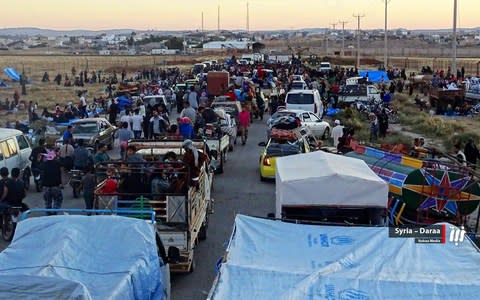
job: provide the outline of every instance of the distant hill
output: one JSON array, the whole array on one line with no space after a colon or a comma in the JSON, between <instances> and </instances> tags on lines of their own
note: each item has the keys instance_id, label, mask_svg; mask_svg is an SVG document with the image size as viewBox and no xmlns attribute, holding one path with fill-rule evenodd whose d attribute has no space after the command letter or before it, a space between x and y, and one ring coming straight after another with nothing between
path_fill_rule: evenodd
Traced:
<instances>
[{"instance_id":1,"label":"distant hill","mask_svg":"<svg viewBox=\"0 0 480 300\"><path fill-rule=\"evenodd\" d=\"M81 29L71 30L61 30L45 29L30 27L22 27L20 28L0 28L0 36L14 36L18 37L23 36L41 36L48 37L71 36L96 36L102 34L128 34L132 32L141 33L149 33L157 35L175 35L184 32L191 32L195 30L187 31L171 31L147 30L125 29L93 30L85 30ZM289 29L267 30L258 30L257 33L269 33L292 32L308 32L312 33L319 32L324 32L326 28L304 28L300 29ZM413 33L420 34L431 34L448 33L452 31L450 27L449 29L421 29L407 30ZM480 27L475 28L459 28L458 31L473 32L480 31ZM390 31L394 31L398 29L391 28ZM230 30L233 31L242 31L240 30Z\"/></svg>"},{"instance_id":2,"label":"distant hill","mask_svg":"<svg viewBox=\"0 0 480 300\"><path fill-rule=\"evenodd\" d=\"M29 27L22 28L0 28L0 36L43 36L48 37L71 36L96 36L102 34L117 34L129 34L133 31L137 33L143 32L155 34L165 34L174 33L171 31L160 31L146 30L124 29L120 29L98 30L99 31L91 30L85 30L81 29L73 30L59 30L45 29Z\"/></svg>"}]
</instances>

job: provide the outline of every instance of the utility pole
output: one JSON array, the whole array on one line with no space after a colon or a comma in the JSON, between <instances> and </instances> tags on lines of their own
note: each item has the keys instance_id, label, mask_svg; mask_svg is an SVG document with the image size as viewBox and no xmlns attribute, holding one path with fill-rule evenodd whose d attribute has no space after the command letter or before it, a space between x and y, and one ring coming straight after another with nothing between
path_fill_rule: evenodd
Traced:
<instances>
[{"instance_id":1,"label":"utility pole","mask_svg":"<svg viewBox=\"0 0 480 300\"><path fill-rule=\"evenodd\" d=\"M201 17L201 32L203 35L204 31L204 13L202 10Z\"/></svg>"},{"instance_id":2,"label":"utility pole","mask_svg":"<svg viewBox=\"0 0 480 300\"><path fill-rule=\"evenodd\" d=\"M220 31L220 5L218 5L217 10L217 29L219 33Z\"/></svg>"},{"instance_id":3,"label":"utility pole","mask_svg":"<svg viewBox=\"0 0 480 300\"><path fill-rule=\"evenodd\" d=\"M332 25L333 29L334 32L336 29L336 27L337 23L333 23L329 24ZM327 39L328 41L328 37L327 35Z\"/></svg>"},{"instance_id":4,"label":"utility pole","mask_svg":"<svg viewBox=\"0 0 480 300\"><path fill-rule=\"evenodd\" d=\"M325 56L329 55L328 54L328 28L325 28L324 38L325 42Z\"/></svg>"},{"instance_id":5,"label":"utility pole","mask_svg":"<svg viewBox=\"0 0 480 300\"><path fill-rule=\"evenodd\" d=\"M457 56L457 40L456 36L457 26L457 0L454 0L454 4L453 21L453 26L452 45L452 56L451 73L455 75L456 77L457 71L457 66L456 62Z\"/></svg>"},{"instance_id":6,"label":"utility pole","mask_svg":"<svg viewBox=\"0 0 480 300\"><path fill-rule=\"evenodd\" d=\"M343 57L345 54L345 50L344 52L345 46L345 24L349 23L346 21L339 21L339 24L342 24L342 41L341 56Z\"/></svg>"},{"instance_id":7,"label":"utility pole","mask_svg":"<svg viewBox=\"0 0 480 300\"><path fill-rule=\"evenodd\" d=\"M357 18L357 52L356 50L357 61L356 66L358 70L360 66L360 19L366 16L363 14L364 15L357 14L356 16L354 13L353 17Z\"/></svg>"},{"instance_id":8,"label":"utility pole","mask_svg":"<svg viewBox=\"0 0 480 300\"><path fill-rule=\"evenodd\" d=\"M384 38L384 68L387 69L388 63L388 41L387 22L387 11L388 3L392 0L384 0L385 6L385 19Z\"/></svg>"},{"instance_id":9,"label":"utility pole","mask_svg":"<svg viewBox=\"0 0 480 300\"><path fill-rule=\"evenodd\" d=\"M246 30L248 34L249 32L249 2L247 2L246 5L246 10L247 8L246 15Z\"/></svg>"}]
</instances>

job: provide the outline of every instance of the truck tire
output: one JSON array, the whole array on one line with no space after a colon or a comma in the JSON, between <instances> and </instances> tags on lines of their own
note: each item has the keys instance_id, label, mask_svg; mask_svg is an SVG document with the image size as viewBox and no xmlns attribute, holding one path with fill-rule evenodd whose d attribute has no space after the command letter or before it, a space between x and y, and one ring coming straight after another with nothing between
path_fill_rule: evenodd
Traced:
<instances>
[{"instance_id":1,"label":"truck tire","mask_svg":"<svg viewBox=\"0 0 480 300\"><path fill-rule=\"evenodd\" d=\"M199 231L198 238L201 241L203 241L207 239L208 220L208 217L206 217L205 223L202 225Z\"/></svg>"},{"instance_id":2,"label":"truck tire","mask_svg":"<svg viewBox=\"0 0 480 300\"><path fill-rule=\"evenodd\" d=\"M190 267L188 271L189 273L193 273L196 267L195 258L195 257L193 254L192 261Z\"/></svg>"},{"instance_id":3,"label":"truck tire","mask_svg":"<svg viewBox=\"0 0 480 300\"><path fill-rule=\"evenodd\" d=\"M223 174L224 170L224 156L223 151L220 155L220 165L218 169L218 173L221 174Z\"/></svg>"}]
</instances>

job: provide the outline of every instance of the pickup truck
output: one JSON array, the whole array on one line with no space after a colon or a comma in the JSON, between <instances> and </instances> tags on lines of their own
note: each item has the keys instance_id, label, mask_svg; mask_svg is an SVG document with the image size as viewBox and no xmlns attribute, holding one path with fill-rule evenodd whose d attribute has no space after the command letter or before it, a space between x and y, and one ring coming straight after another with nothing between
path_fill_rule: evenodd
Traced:
<instances>
[{"instance_id":1,"label":"pickup truck","mask_svg":"<svg viewBox=\"0 0 480 300\"><path fill-rule=\"evenodd\" d=\"M367 102L373 99L377 103L381 102L382 100L380 96L380 93L376 87L372 85L356 84L358 85L346 85L341 88L339 95L338 101L341 103L353 103L359 101L363 102Z\"/></svg>"},{"instance_id":2,"label":"pickup truck","mask_svg":"<svg viewBox=\"0 0 480 300\"><path fill-rule=\"evenodd\" d=\"M178 273L194 272L195 266L194 252L198 242L207 238L209 216L213 211L213 200L211 196L211 192L213 181L213 174L207 162L200 166L200 173L195 184L189 179L190 175L187 165L182 160L184 153L181 140L133 140L128 143L135 146L138 154L143 158L143 162L127 163L111 161L96 165L97 171L112 166L117 170L120 183L118 192L111 194L103 193L102 188L105 184L106 180L98 180L95 194L99 208L112 208L121 212L122 209L131 209L154 210L157 230L166 248L179 249L179 258L177 262L170 264L170 271ZM201 152L207 151L205 141L195 140L193 145ZM169 152L176 153L178 161L163 161L164 155Z\"/></svg>"},{"instance_id":3,"label":"pickup truck","mask_svg":"<svg viewBox=\"0 0 480 300\"><path fill-rule=\"evenodd\" d=\"M170 299L170 282L169 259L178 259L178 250L168 249L168 258L161 238L156 234L154 213L150 211L134 211L135 214L145 214L150 221L115 215L116 211L69 209L46 210L42 209L32 209L22 214L21 220L17 226L14 238L9 247L0 253L0 294L3 299L111 299ZM69 213L65 215L46 216L27 218L27 216L39 213ZM89 216L73 214L86 213L107 214ZM124 215L130 212L124 211Z\"/></svg>"}]
</instances>

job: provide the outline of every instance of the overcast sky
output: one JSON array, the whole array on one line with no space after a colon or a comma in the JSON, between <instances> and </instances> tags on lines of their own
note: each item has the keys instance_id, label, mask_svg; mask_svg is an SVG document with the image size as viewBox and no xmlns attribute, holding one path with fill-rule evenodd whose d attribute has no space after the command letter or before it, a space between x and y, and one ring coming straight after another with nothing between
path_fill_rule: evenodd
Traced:
<instances>
[{"instance_id":1,"label":"overcast sky","mask_svg":"<svg viewBox=\"0 0 480 300\"><path fill-rule=\"evenodd\" d=\"M2 1L0 24L0 28L15 27L35 27L51 29L90 29L95 30L121 28L168 30L201 29L201 13L204 12L204 26L205 30L217 28L217 6L220 5L220 28L225 29L246 29L246 0L132 0L18 0ZM294 29L333 26L329 24L341 21L348 21L346 28L356 28L356 19L351 15L360 13L366 15L361 20L361 27L367 29L384 27L384 0L250 0L249 4L250 8L250 30L275 29ZM453 23L453 0L390 0L388 28L428 29L443 28L451 28ZM458 27L479 27L480 0L458 0Z\"/></svg>"}]
</instances>

